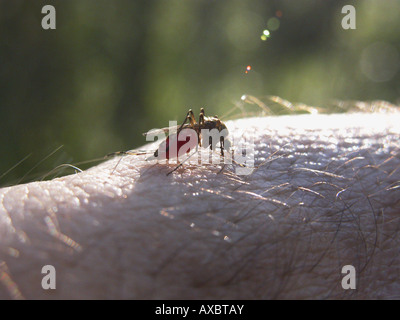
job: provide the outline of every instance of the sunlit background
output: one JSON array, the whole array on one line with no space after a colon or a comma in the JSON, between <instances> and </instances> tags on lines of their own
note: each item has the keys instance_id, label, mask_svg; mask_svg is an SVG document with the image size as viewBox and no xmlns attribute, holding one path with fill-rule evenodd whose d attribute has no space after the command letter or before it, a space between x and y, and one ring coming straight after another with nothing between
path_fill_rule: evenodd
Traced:
<instances>
[{"instance_id":1,"label":"sunlit background","mask_svg":"<svg viewBox=\"0 0 400 320\"><path fill-rule=\"evenodd\" d=\"M246 93L258 97L277 95L292 101L322 106L332 99L351 100L368 100L383 99L397 104L400 94L400 0L249 0L71 0L65 1L0 0L0 185L40 179L43 174L63 163L73 163L101 157L110 152L136 148L145 143L142 133L154 128L167 126L169 120L182 120L189 107L197 113L201 106L209 113L223 115ZM56 7L56 30L43 30L41 9L46 3ZM356 30L343 30L341 8L348 3L356 8Z\"/></svg>"}]
</instances>

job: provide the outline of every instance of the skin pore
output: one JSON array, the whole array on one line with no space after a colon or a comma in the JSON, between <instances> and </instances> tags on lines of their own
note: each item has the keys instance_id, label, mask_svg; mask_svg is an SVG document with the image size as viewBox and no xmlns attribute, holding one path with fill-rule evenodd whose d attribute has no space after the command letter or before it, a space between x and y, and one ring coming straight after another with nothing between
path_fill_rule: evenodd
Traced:
<instances>
[{"instance_id":1,"label":"skin pore","mask_svg":"<svg viewBox=\"0 0 400 320\"><path fill-rule=\"evenodd\" d=\"M117 157L81 173L42 182L36 182L0 189L0 298L57 299L332 299L400 298L399 232L400 224L400 113L304 115L244 119L226 122L233 146L252 140L254 148L247 155L254 155L256 169L249 175L236 175L237 165L228 165L221 171L221 165L205 164L185 164L167 177L176 164L153 164L146 161L144 156ZM43 265L53 265L56 270L56 290L44 290L41 286ZM341 283L344 276L341 272L344 265L353 265L356 271L356 290L343 290Z\"/></svg>"}]
</instances>

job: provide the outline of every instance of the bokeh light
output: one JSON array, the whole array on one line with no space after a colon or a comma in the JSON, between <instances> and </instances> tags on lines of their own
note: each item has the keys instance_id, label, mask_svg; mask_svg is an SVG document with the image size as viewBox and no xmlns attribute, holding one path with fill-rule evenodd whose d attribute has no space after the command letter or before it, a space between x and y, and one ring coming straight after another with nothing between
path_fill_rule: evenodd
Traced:
<instances>
[{"instance_id":1,"label":"bokeh light","mask_svg":"<svg viewBox=\"0 0 400 320\"><path fill-rule=\"evenodd\" d=\"M398 73L400 66L400 56L398 51L395 46L389 44L384 42L377 42L370 45L363 50L361 56L360 63L360 67L364 75L370 80L376 82L385 82L390 80Z\"/></svg>"},{"instance_id":2,"label":"bokeh light","mask_svg":"<svg viewBox=\"0 0 400 320\"><path fill-rule=\"evenodd\" d=\"M263 32L261 36L261 40L265 41L270 37L270 33L269 30L265 29L264 31L263 29Z\"/></svg>"},{"instance_id":3,"label":"bokeh light","mask_svg":"<svg viewBox=\"0 0 400 320\"><path fill-rule=\"evenodd\" d=\"M268 29L272 31L275 31L279 29L280 23L279 19L275 18L277 17L273 17L269 19L268 18L267 25Z\"/></svg>"}]
</instances>

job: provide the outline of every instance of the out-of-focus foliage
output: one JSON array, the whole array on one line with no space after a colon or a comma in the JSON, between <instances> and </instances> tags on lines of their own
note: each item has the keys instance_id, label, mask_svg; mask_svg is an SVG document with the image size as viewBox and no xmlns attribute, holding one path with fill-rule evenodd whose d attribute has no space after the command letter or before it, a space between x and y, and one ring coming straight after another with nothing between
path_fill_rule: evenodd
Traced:
<instances>
[{"instance_id":1,"label":"out-of-focus foliage","mask_svg":"<svg viewBox=\"0 0 400 320\"><path fill-rule=\"evenodd\" d=\"M299 101L312 105L322 105L330 99L359 100L385 99L394 102L400 95L400 0L394 0L330 0L184 0L73 0L63 1L1 0L0 8L0 186L27 175L22 181L29 181L30 169L39 178L41 171L46 172L62 163L72 163L100 157L110 152L138 147L145 142L141 133L152 128L166 126L169 120L182 120L189 106L197 112L200 107L206 107L206 112L221 115L228 111L245 92L254 96L277 95L291 101ZM41 26L42 6L50 3L57 9L57 30L43 30ZM343 5L352 4L356 9L357 30L344 30L341 25ZM33 154L8 174L1 176L28 154ZM44 161L39 162L61 145L65 147Z\"/></svg>"}]
</instances>

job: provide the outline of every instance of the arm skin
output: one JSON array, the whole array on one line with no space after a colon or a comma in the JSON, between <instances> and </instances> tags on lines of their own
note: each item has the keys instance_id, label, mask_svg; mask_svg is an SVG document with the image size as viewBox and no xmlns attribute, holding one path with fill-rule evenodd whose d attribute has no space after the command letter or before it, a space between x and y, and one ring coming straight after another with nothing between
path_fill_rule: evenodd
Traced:
<instances>
[{"instance_id":1,"label":"arm skin","mask_svg":"<svg viewBox=\"0 0 400 320\"><path fill-rule=\"evenodd\" d=\"M186 165L165 176L176 165L150 164L141 156L124 156L113 172L120 158L116 158L81 173L43 182L37 182L0 189L0 298L55 299L270 299L331 299L400 298L400 144L400 113L378 114L305 115L247 119L226 122L233 140L254 138L257 170L247 176L235 176L235 167L227 165L221 173L218 165ZM357 268L356 290L345 290L341 288L342 267L349 264ZM41 269L48 263L56 268L57 286L55 290L43 290Z\"/></svg>"}]
</instances>

